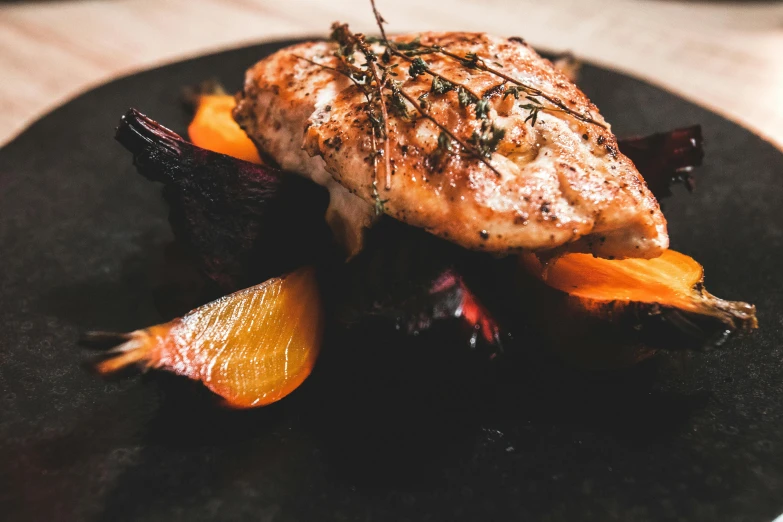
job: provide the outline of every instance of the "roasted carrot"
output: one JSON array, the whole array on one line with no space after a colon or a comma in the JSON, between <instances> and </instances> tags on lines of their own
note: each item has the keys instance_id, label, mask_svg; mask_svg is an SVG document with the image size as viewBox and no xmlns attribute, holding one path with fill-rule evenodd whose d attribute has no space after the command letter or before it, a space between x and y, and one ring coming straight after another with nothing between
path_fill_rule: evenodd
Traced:
<instances>
[{"instance_id":1,"label":"roasted carrot","mask_svg":"<svg viewBox=\"0 0 783 522\"><path fill-rule=\"evenodd\" d=\"M233 96L219 94L199 95L198 103L194 117L188 128L188 134L192 142L199 147L224 154L255 163L262 163L255 145L233 119L232 112L236 104Z\"/></svg>"},{"instance_id":2,"label":"roasted carrot","mask_svg":"<svg viewBox=\"0 0 783 522\"><path fill-rule=\"evenodd\" d=\"M550 286L568 294L573 304L597 315L607 313L609 303L614 308L625 305L646 305L651 310L662 307L714 318L733 330L749 330L758 327L754 307L746 303L727 301L716 297L705 290L703 282L703 268L693 258L672 250L667 250L659 258L612 260L597 258L587 254L568 254L554 260L545 268L532 253L521 257L525 269ZM611 315L617 315L616 309Z\"/></svg>"},{"instance_id":3,"label":"roasted carrot","mask_svg":"<svg viewBox=\"0 0 783 522\"><path fill-rule=\"evenodd\" d=\"M699 350L722 343L730 333L753 330L757 327L755 307L747 303L723 300L712 295L704 289L702 267L690 257L668 249L658 258L647 260L640 259L608 260L585 254L567 254L543 264L533 253L520 256L522 269L517 279L518 294L524 298L520 313L550 348L562 358L579 366L600 369L628 366L648 357L658 350Z\"/></svg>"}]
</instances>

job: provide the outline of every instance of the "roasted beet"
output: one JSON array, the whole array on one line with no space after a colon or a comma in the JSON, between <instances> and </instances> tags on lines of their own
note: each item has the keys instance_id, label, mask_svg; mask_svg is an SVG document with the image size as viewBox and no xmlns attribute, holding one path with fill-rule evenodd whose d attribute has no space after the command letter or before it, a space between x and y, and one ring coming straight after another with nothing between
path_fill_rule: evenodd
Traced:
<instances>
[{"instance_id":1,"label":"roasted beet","mask_svg":"<svg viewBox=\"0 0 783 522\"><path fill-rule=\"evenodd\" d=\"M132 108L122 119L116 133L116 139L132 153L139 173L151 180L164 183L164 196L170 207L169 218L175 235L188 249L201 270L225 292L247 287L314 261L329 251L331 238L323 218L328 200L328 194L312 182L288 173L199 148Z\"/></svg>"},{"instance_id":2,"label":"roasted beet","mask_svg":"<svg viewBox=\"0 0 783 522\"><path fill-rule=\"evenodd\" d=\"M690 174L693 168L701 165L704 156L702 135L700 126L696 125L667 132L653 134L645 137L630 138L617 141L621 152L632 160L655 196L660 199L671 195L671 185L683 182L689 191L694 189L694 181Z\"/></svg>"},{"instance_id":3,"label":"roasted beet","mask_svg":"<svg viewBox=\"0 0 783 522\"><path fill-rule=\"evenodd\" d=\"M378 319L410 334L416 334L431 327L438 321L458 318L468 331L466 338L474 347L480 344L494 353L500 349L500 330L495 320L469 287L463 275L470 265L473 257L484 255L469 252L423 231L388 218L382 218L368 234L364 250L353 259L327 270L328 280L324 281L325 297L336 320L349 326L370 319Z\"/></svg>"}]
</instances>

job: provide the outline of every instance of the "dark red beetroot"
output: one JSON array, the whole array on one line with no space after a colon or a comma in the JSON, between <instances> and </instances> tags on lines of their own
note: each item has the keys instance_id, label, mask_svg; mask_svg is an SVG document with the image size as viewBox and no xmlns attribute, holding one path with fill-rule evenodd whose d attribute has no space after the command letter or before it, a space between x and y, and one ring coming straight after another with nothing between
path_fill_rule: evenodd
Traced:
<instances>
[{"instance_id":1,"label":"dark red beetroot","mask_svg":"<svg viewBox=\"0 0 783 522\"><path fill-rule=\"evenodd\" d=\"M694 168L701 165L704 156L702 135L700 126L696 125L666 132L653 134L645 137L629 138L618 141L618 146L621 152L632 160L644 178L649 188L658 199L670 196L672 184L684 183L688 190L692 191L694 187L694 181L690 174Z\"/></svg>"},{"instance_id":2,"label":"dark red beetroot","mask_svg":"<svg viewBox=\"0 0 783 522\"><path fill-rule=\"evenodd\" d=\"M314 261L316 257L327 252L331 240L323 218L329 196L322 188L300 177L269 167L247 162L197 147L136 110L131 108L123 117L116 132L116 139L132 153L138 172L147 178L164 184L163 194L170 207L169 219L176 237L190 254L200 270L226 293L247 287Z\"/></svg>"}]
</instances>

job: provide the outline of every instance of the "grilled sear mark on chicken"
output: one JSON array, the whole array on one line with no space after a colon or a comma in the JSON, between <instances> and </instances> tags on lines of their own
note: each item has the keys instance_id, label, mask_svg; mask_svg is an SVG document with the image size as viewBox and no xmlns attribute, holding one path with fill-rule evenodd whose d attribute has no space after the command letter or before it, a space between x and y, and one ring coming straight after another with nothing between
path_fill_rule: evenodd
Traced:
<instances>
[{"instance_id":1,"label":"grilled sear mark on chicken","mask_svg":"<svg viewBox=\"0 0 783 522\"><path fill-rule=\"evenodd\" d=\"M331 200L326 219L351 255L361 250L363 229L372 223L378 198L384 213L468 248L499 253L525 250L587 252L606 258L656 257L669 246L666 224L657 202L631 161L618 151L616 140L595 106L565 76L518 39L505 39L479 33L445 32L393 37L398 44L419 38L419 46L447 49L448 53L423 54L428 69L482 97L481 109L485 117L476 114L479 104L461 104L458 90L445 90L433 84L434 75L417 71L411 76L411 61L394 54L385 56L384 67L393 67L398 88L404 92L408 110L393 110L394 96L386 96L391 173L389 190L379 180L377 197L373 193L374 168L373 125L369 118L368 101L360 86L339 71L342 59L335 55L336 42L309 42L288 47L260 61L248 71L234 116L263 153L284 168L310 178L329 189ZM512 84L493 73L470 66L453 57L470 53L506 76L538 89L561 102L570 111L541 109L531 119L531 101L524 92L514 93ZM504 132L488 157L481 158L453 142L445 145L439 123L465 143L486 131L487 120ZM423 100L420 105L438 124L425 117L409 100ZM361 68L367 58L357 51L352 60ZM384 45L372 44L380 59ZM575 117L588 114L597 124Z\"/></svg>"}]
</instances>

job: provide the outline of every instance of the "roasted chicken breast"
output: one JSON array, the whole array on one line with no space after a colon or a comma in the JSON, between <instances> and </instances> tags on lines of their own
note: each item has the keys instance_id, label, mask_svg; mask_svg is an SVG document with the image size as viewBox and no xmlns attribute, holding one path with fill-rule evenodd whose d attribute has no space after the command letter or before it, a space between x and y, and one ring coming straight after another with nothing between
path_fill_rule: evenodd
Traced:
<instances>
[{"instance_id":1,"label":"roasted chicken breast","mask_svg":"<svg viewBox=\"0 0 783 522\"><path fill-rule=\"evenodd\" d=\"M361 248L363 229L371 224L377 210L468 248L499 253L527 250L582 251L605 257L657 257L669 246L666 223L658 204L631 161L618 151L616 140L597 109L577 87L519 38L501 38L481 33L435 32L393 37L394 42L418 41L417 45L445 49L455 56L474 56L506 75L556 98L568 111L543 102L543 110L531 109L542 100L513 92L513 82L438 52L423 55L427 67L485 100L480 116L477 104L461 103L459 90L437 91L431 75L410 70L412 60L396 55L386 56L386 67L397 65L393 81L406 94L407 108L394 110L389 96L387 126L390 173L385 172L385 158L377 160L386 143L374 141L366 94L353 80L338 71L341 58L335 55L336 42L313 42L290 46L258 62L248 72L234 115L262 153L284 168L303 175L328 188L332 199L326 217L336 234L353 254ZM443 127L466 144L489 131L488 122L500 131L491 155L483 159L450 140L443 146ZM358 65L366 63L366 56L358 52L351 59ZM371 48L380 56L385 47L376 43Z\"/></svg>"}]
</instances>

